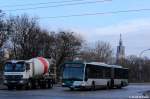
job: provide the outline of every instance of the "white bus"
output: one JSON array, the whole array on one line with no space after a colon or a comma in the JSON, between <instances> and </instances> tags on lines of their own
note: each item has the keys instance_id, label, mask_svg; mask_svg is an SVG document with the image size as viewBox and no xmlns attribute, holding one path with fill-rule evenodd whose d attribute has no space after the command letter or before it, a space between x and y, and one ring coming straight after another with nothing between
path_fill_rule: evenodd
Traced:
<instances>
[{"instance_id":1,"label":"white bus","mask_svg":"<svg viewBox=\"0 0 150 99\"><path fill-rule=\"evenodd\" d=\"M95 90L96 88L100 88L104 87L109 88L113 88L115 87L120 88L128 85L128 69L121 66L113 65L109 65L104 63L94 62L85 63L83 62L68 62L63 64L62 82L62 86L64 87L68 87L72 90L74 90L76 88L90 88L91 90Z\"/></svg>"}]
</instances>

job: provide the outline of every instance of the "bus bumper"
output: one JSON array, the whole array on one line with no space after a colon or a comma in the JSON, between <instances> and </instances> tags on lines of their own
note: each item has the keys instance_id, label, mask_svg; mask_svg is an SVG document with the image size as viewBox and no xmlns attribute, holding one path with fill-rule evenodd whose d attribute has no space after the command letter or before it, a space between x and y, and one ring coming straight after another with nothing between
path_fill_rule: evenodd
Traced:
<instances>
[{"instance_id":1,"label":"bus bumper","mask_svg":"<svg viewBox=\"0 0 150 99\"><path fill-rule=\"evenodd\" d=\"M62 86L63 87L76 88L85 88L85 86L83 85L70 85L63 83Z\"/></svg>"},{"instance_id":2,"label":"bus bumper","mask_svg":"<svg viewBox=\"0 0 150 99\"><path fill-rule=\"evenodd\" d=\"M82 89L86 87L84 86L71 86L68 88L73 88Z\"/></svg>"}]
</instances>

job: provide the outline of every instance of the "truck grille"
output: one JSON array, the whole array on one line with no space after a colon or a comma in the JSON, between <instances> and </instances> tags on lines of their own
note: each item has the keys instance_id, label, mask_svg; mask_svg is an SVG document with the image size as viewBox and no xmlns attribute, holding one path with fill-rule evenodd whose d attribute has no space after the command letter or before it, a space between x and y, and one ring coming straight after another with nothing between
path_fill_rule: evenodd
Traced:
<instances>
[{"instance_id":1,"label":"truck grille","mask_svg":"<svg viewBox=\"0 0 150 99\"><path fill-rule=\"evenodd\" d=\"M18 80L22 79L23 75L5 75L5 79L10 80Z\"/></svg>"}]
</instances>

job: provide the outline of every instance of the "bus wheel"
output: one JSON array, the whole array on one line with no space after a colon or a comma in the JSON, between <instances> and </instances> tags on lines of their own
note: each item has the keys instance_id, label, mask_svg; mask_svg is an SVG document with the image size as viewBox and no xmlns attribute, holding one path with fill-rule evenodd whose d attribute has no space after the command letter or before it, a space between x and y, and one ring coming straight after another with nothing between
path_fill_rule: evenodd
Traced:
<instances>
[{"instance_id":1,"label":"bus wheel","mask_svg":"<svg viewBox=\"0 0 150 99\"><path fill-rule=\"evenodd\" d=\"M121 87L125 86L124 85L123 81L122 83L121 81Z\"/></svg>"},{"instance_id":2,"label":"bus wheel","mask_svg":"<svg viewBox=\"0 0 150 99\"><path fill-rule=\"evenodd\" d=\"M94 91L95 89L95 83L96 82L92 81L91 90Z\"/></svg>"},{"instance_id":3,"label":"bus wheel","mask_svg":"<svg viewBox=\"0 0 150 99\"><path fill-rule=\"evenodd\" d=\"M111 89L114 88L114 79L111 79L110 89L111 87Z\"/></svg>"},{"instance_id":4,"label":"bus wheel","mask_svg":"<svg viewBox=\"0 0 150 99\"><path fill-rule=\"evenodd\" d=\"M108 81L107 84L106 88L109 89L110 89L110 83Z\"/></svg>"},{"instance_id":5,"label":"bus wheel","mask_svg":"<svg viewBox=\"0 0 150 99\"><path fill-rule=\"evenodd\" d=\"M70 88L71 91L74 91L74 88Z\"/></svg>"},{"instance_id":6,"label":"bus wheel","mask_svg":"<svg viewBox=\"0 0 150 99\"><path fill-rule=\"evenodd\" d=\"M123 88L122 87L122 84L121 84L116 87L119 89Z\"/></svg>"},{"instance_id":7,"label":"bus wheel","mask_svg":"<svg viewBox=\"0 0 150 99\"><path fill-rule=\"evenodd\" d=\"M121 89L123 87L120 85L116 88Z\"/></svg>"}]
</instances>

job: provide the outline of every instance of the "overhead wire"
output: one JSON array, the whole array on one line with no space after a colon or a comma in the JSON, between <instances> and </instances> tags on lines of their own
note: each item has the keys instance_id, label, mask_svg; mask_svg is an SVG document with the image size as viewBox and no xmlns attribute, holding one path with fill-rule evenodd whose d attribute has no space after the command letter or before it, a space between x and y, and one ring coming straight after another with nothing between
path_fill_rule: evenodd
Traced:
<instances>
[{"instance_id":1,"label":"overhead wire","mask_svg":"<svg viewBox=\"0 0 150 99\"><path fill-rule=\"evenodd\" d=\"M113 0L98 0L96 1L90 1L86 2L88 1L84 2L72 3L65 4L61 4L48 6L32 7L28 8L21 8L17 9L5 10L3 11L15 11L26 10L30 10L41 9L55 7L68 6L82 5L89 4L99 3L104 2L111 1Z\"/></svg>"},{"instance_id":2,"label":"overhead wire","mask_svg":"<svg viewBox=\"0 0 150 99\"><path fill-rule=\"evenodd\" d=\"M0 6L1 7L12 7L25 6L35 6L48 4L52 4L61 3L67 3L74 2L78 1L76 2L84 1L86 0L66 0L64 1L55 1L47 2L33 3L24 4L10 5L4 5Z\"/></svg>"},{"instance_id":3,"label":"overhead wire","mask_svg":"<svg viewBox=\"0 0 150 99\"><path fill-rule=\"evenodd\" d=\"M102 0L83 2L77 2L77 3L75 2L75 3L72 1L83 1L85 0L67 0L65 1L59 1L61 2L56 1L52 2L38 3L28 4L29 5L38 5L42 4L55 3L67 3L65 4L61 4L49 6L47 6L34 7L26 8L17 9L7 10L4 11L13 11L24 10L39 9L46 8L55 7L66 6L81 5L88 4L97 3L109 1L113 1L111 0ZM134 9L124 10L112 11L104 12L88 13L75 14L67 15L54 16L46 17L41 17L36 19L49 19L64 18L73 17L88 16L102 15L109 14L113 14L124 13L139 12L146 11L150 11L150 8L142 8L140 9ZM16 6L22 6L20 5L13 5ZM24 4L24 6L27 5L27 4ZM72 2L74 3L70 3L71 2Z\"/></svg>"},{"instance_id":4,"label":"overhead wire","mask_svg":"<svg viewBox=\"0 0 150 99\"><path fill-rule=\"evenodd\" d=\"M36 19L52 19L63 18L74 17L87 16L92 16L99 15L112 14L126 13L130 12L128 13L135 12L139 12L146 11L150 11L150 8L147 8L143 9L136 9L124 10L112 11L104 12L90 13L74 14L70 15L54 16L48 17L41 17Z\"/></svg>"}]
</instances>

